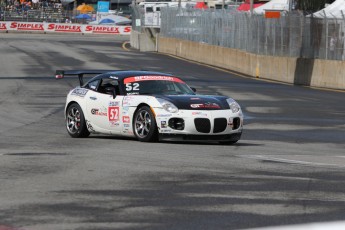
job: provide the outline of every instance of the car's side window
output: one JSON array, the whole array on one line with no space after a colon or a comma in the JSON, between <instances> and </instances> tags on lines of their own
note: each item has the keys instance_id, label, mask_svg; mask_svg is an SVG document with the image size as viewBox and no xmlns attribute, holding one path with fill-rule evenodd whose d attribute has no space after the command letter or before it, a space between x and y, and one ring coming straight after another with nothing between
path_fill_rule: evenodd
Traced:
<instances>
[{"instance_id":1,"label":"car's side window","mask_svg":"<svg viewBox=\"0 0 345 230\"><path fill-rule=\"evenodd\" d=\"M97 91L104 94L113 94L115 91L115 95L118 95L119 93L119 88L118 81L114 79L108 78L104 78L103 80L102 78L101 84L99 86Z\"/></svg>"},{"instance_id":2,"label":"car's side window","mask_svg":"<svg viewBox=\"0 0 345 230\"><path fill-rule=\"evenodd\" d=\"M88 83L86 88L96 91L97 90L97 86L98 86L100 80L96 80Z\"/></svg>"}]
</instances>

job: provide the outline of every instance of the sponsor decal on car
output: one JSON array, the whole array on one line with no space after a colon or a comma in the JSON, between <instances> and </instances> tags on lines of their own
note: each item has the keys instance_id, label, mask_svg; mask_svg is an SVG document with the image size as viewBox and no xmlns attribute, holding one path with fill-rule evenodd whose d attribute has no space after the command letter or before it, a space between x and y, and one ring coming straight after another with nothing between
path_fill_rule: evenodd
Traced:
<instances>
[{"instance_id":1,"label":"sponsor decal on car","mask_svg":"<svg viewBox=\"0 0 345 230\"><path fill-rule=\"evenodd\" d=\"M218 104L214 103L212 103L206 102L208 103L198 104L192 104L190 105L192 109L193 108L212 108L217 109L221 108Z\"/></svg>"},{"instance_id":2,"label":"sponsor decal on car","mask_svg":"<svg viewBox=\"0 0 345 230\"><path fill-rule=\"evenodd\" d=\"M91 109L91 114L99 116L107 116L107 112L100 111L99 109Z\"/></svg>"},{"instance_id":3,"label":"sponsor decal on car","mask_svg":"<svg viewBox=\"0 0 345 230\"><path fill-rule=\"evenodd\" d=\"M109 121L110 126L112 127L116 127L120 125L121 124L117 121Z\"/></svg>"},{"instance_id":4,"label":"sponsor decal on car","mask_svg":"<svg viewBox=\"0 0 345 230\"><path fill-rule=\"evenodd\" d=\"M108 78L115 79L117 80L119 78L116 76L111 76Z\"/></svg>"},{"instance_id":5,"label":"sponsor decal on car","mask_svg":"<svg viewBox=\"0 0 345 230\"><path fill-rule=\"evenodd\" d=\"M123 133L129 134L133 134L133 131L128 129L124 129L126 130L123 130Z\"/></svg>"},{"instance_id":6,"label":"sponsor decal on car","mask_svg":"<svg viewBox=\"0 0 345 230\"><path fill-rule=\"evenodd\" d=\"M157 76L154 75L150 76L141 76L129 77L123 80L125 84L130 83L141 81L156 80L172 81L181 83L185 83L180 79L175 77L165 76Z\"/></svg>"},{"instance_id":7,"label":"sponsor decal on car","mask_svg":"<svg viewBox=\"0 0 345 230\"><path fill-rule=\"evenodd\" d=\"M229 118L228 125L229 126L232 128L233 126L233 122L232 118Z\"/></svg>"},{"instance_id":8,"label":"sponsor decal on car","mask_svg":"<svg viewBox=\"0 0 345 230\"><path fill-rule=\"evenodd\" d=\"M173 115L171 114L157 114L156 117L161 118L167 117L171 117Z\"/></svg>"},{"instance_id":9,"label":"sponsor decal on car","mask_svg":"<svg viewBox=\"0 0 345 230\"><path fill-rule=\"evenodd\" d=\"M128 105L126 106L130 105L130 104L134 98L134 96L125 96L123 99L123 106Z\"/></svg>"},{"instance_id":10,"label":"sponsor decal on car","mask_svg":"<svg viewBox=\"0 0 345 230\"><path fill-rule=\"evenodd\" d=\"M192 115L195 116L202 116L207 117L208 116L207 113L199 112L192 112Z\"/></svg>"},{"instance_id":11,"label":"sponsor decal on car","mask_svg":"<svg viewBox=\"0 0 345 230\"><path fill-rule=\"evenodd\" d=\"M110 103L109 101L109 106L118 106L119 104L119 102L115 101L111 101Z\"/></svg>"},{"instance_id":12,"label":"sponsor decal on car","mask_svg":"<svg viewBox=\"0 0 345 230\"><path fill-rule=\"evenodd\" d=\"M124 115L128 115L129 111L129 108L131 107L126 106L122 108L122 114Z\"/></svg>"},{"instance_id":13,"label":"sponsor decal on car","mask_svg":"<svg viewBox=\"0 0 345 230\"><path fill-rule=\"evenodd\" d=\"M161 121L161 128L167 128L167 121Z\"/></svg>"},{"instance_id":14,"label":"sponsor decal on car","mask_svg":"<svg viewBox=\"0 0 345 230\"><path fill-rule=\"evenodd\" d=\"M109 121L119 121L119 107L117 106L109 106L108 109L108 117Z\"/></svg>"},{"instance_id":15,"label":"sponsor decal on car","mask_svg":"<svg viewBox=\"0 0 345 230\"><path fill-rule=\"evenodd\" d=\"M83 97L87 94L88 90L83 88L77 88L72 91L71 95L75 95L81 97Z\"/></svg>"},{"instance_id":16,"label":"sponsor decal on car","mask_svg":"<svg viewBox=\"0 0 345 230\"><path fill-rule=\"evenodd\" d=\"M139 92L130 92L132 93L127 93L127 95L139 95Z\"/></svg>"},{"instance_id":17,"label":"sponsor decal on car","mask_svg":"<svg viewBox=\"0 0 345 230\"><path fill-rule=\"evenodd\" d=\"M168 133L173 132L169 129L163 129L165 130L161 129L160 132L163 133Z\"/></svg>"},{"instance_id":18,"label":"sponsor decal on car","mask_svg":"<svg viewBox=\"0 0 345 230\"><path fill-rule=\"evenodd\" d=\"M128 116L123 116L122 119L123 123L130 123L130 117Z\"/></svg>"}]
</instances>

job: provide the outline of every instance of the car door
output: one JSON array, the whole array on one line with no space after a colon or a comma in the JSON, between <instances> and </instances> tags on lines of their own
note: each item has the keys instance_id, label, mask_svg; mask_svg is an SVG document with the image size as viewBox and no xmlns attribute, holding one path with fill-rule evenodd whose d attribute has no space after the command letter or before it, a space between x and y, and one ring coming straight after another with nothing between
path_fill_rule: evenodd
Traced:
<instances>
[{"instance_id":1,"label":"car door","mask_svg":"<svg viewBox=\"0 0 345 230\"><path fill-rule=\"evenodd\" d=\"M121 133L122 129L120 124L121 120L120 114L123 97L124 96L118 95L118 84L117 80L112 79L108 78L103 78L100 83L96 90L89 93L88 94L87 112L90 119L93 129L97 132L108 134L117 134Z\"/></svg>"}]
</instances>

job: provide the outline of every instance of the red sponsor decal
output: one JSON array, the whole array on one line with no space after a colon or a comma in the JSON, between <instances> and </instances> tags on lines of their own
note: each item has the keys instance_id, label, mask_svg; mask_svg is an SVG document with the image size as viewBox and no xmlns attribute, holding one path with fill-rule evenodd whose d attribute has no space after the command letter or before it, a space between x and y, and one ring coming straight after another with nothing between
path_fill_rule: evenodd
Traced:
<instances>
[{"instance_id":1,"label":"red sponsor decal","mask_svg":"<svg viewBox=\"0 0 345 230\"><path fill-rule=\"evenodd\" d=\"M12 22L10 26L10 28L19 30L23 30L38 31L44 31L43 24L29 23L13 22Z\"/></svg>"},{"instance_id":2,"label":"red sponsor decal","mask_svg":"<svg viewBox=\"0 0 345 230\"><path fill-rule=\"evenodd\" d=\"M141 81L156 80L172 81L181 83L185 83L180 79L175 77L165 76L156 76L152 75L154 76L139 76L131 77L124 79L124 84L129 83Z\"/></svg>"},{"instance_id":3,"label":"red sponsor decal","mask_svg":"<svg viewBox=\"0 0 345 230\"><path fill-rule=\"evenodd\" d=\"M119 119L119 107L117 106L110 106L112 107L108 107L108 115L109 121L118 121Z\"/></svg>"},{"instance_id":4,"label":"red sponsor decal","mask_svg":"<svg viewBox=\"0 0 345 230\"><path fill-rule=\"evenodd\" d=\"M130 117L128 116L123 116L123 120L122 118L123 122L124 123L130 123Z\"/></svg>"},{"instance_id":5,"label":"red sponsor decal","mask_svg":"<svg viewBox=\"0 0 345 230\"><path fill-rule=\"evenodd\" d=\"M0 30L7 30L6 23L0 23Z\"/></svg>"},{"instance_id":6,"label":"red sponsor decal","mask_svg":"<svg viewBox=\"0 0 345 230\"><path fill-rule=\"evenodd\" d=\"M219 109L220 107L218 104L214 103L205 103L203 104L192 104L190 105L192 109L193 108L206 108L215 109Z\"/></svg>"},{"instance_id":7,"label":"red sponsor decal","mask_svg":"<svg viewBox=\"0 0 345 230\"><path fill-rule=\"evenodd\" d=\"M71 25L59 24L55 24L53 23L48 25L48 30L53 30L57 32L82 32L81 30L81 26L79 25Z\"/></svg>"}]
</instances>

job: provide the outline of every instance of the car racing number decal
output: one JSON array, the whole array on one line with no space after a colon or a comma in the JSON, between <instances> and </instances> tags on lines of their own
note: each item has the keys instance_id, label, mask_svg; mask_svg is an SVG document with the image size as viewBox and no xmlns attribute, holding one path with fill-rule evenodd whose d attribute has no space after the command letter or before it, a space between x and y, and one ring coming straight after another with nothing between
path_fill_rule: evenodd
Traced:
<instances>
[{"instance_id":1,"label":"car racing number decal","mask_svg":"<svg viewBox=\"0 0 345 230\"><path fill-rule=\"evenodd\" d=\"M126 86L126 91L139 91L139 88L140 84L138 83L127 83Z\"/></svg>"},{"instance_id":2,"label":"car racing number decal","mask_svg":"<svg viewBox=\"0 0 345 230\"><path fill-rule=\"evenodd\" d=\"M117 106L111 106L109 107L108 108L108 115L109 121L119 121L119 107Z\"/></svg>"}]
</instances>

